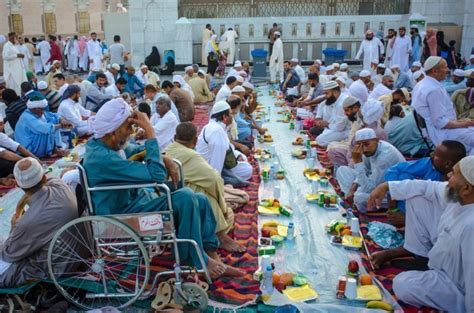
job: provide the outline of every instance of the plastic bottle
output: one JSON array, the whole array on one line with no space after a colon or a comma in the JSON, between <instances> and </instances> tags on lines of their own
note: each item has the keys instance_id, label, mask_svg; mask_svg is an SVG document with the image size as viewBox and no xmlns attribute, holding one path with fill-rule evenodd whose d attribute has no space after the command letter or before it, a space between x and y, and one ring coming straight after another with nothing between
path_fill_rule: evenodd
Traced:
<instances>
[{"instance_id":1,"label":"plastic bottle","mask_svg":"<svg viewBox=\"0 0 474 313\"><path fill-rule=\"evenodd\" d=\"M273 269L271 265L269 265L265 270L263 278L262 287L262 293L264 294L271 295L273 292Z\"/></svg>"},{"instance_id":2,"label":"plastic bottle","mask_svg":"<svg viewBox=\"0 0 474 313\"><path fill-rule=\"evenodd\" d=\"M294 223L292 222L290 222L288 226L287 233L287 240L293 240L294 238L294 234L295 230L294 227Z\"/></svg>"},{"instance_id":3,"label":"plastic bottle","mask_svg":"<svg viewBox=\"0 0 474 313\"><path fill-rule=\"evenodd\" d=\"M346 211L346 217L347 221L346 225L351 225L351 221L354 216L353 213L352 208L348 208Z\"/></svg>"}]
</instances>

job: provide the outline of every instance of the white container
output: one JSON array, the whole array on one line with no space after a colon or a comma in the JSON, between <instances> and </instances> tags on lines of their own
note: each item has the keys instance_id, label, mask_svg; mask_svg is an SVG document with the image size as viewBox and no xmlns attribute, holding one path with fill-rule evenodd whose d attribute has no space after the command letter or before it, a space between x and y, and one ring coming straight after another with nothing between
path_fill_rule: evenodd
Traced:
<instances>
[{"instance_id":1,"label":"white container","mask_svg":"<svg viewBox=\"0 0 474 313\"><path fill-rule=\"evenodd\" d=\"M360 226L359 219L357 217L353 217L350 224L352 235L355 237L359 237L360 231Z\"/></svg>"},{"instance_id":2,"label":"white container","mask_svg":"<svg viewBox=\"0 0 474 313\"><path fill-rule=\"evenodd\" d=\"M276 199L280 199L281 193L281 187L279 185L275 185L277 186L274 186L273 193L273 198Z\"/></svg>"},{"instance_id":3,"label":"white container","mask_svg":"<svg viewBox=\"0 0 474 313\"><path fill-rule=\"evenodd\" d=\"M351 299L355 299L357 296L357 282L355 278L348 278L346 284L345 294L346 298Z\"/></svg>"}]
</instances>

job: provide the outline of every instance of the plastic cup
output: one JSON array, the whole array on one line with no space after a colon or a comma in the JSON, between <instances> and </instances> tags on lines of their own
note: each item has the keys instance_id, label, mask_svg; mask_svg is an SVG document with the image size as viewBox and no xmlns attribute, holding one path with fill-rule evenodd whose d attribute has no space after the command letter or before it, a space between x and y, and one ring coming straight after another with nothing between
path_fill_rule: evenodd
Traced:
<instances>
[{"instance_id":1,"label":"plastic cup","mask_svg":"<svg viewBox=\"0 0 474 313\"><path fill-rule=\"evenodd\" d=\"M357 217L353 217L350 222L351 231L353 236L358 237L360 232L360 226L359 219Z\"/></svg>"},{"instance_id":2,"label":"plastic cup","mask_svg":"<svg viewBox=\"0 0 474 313\"><path fill-rule=\"evenodd\" d=\"M271 266L271 259L269 255L264 255L262 256L261 257L261 266L262 270L268 268L266 267Z\"/></svg>"},{"instance_id":3,"label":"plastic cup","mask_svg":"<svg viewBox=\"0 0 474 313\"><path fill-rule=\"evenodd\" d=\"M278 184L278 186L274 186L273 193L274 200L275 199L280 199L281 193L281 188Z\"/></svg>"},{"instance_id":4,"label":"plastic cup","mask_svg":"<svg viewBox=\"0 0 474 313\"><path fill-rule=\"evenodd\" d=\"M355 278L348 278L347 281L346 285L345 294L346 298L351 299L355 299L357 296L357 282Z\"/></svg>"}]
</instances>

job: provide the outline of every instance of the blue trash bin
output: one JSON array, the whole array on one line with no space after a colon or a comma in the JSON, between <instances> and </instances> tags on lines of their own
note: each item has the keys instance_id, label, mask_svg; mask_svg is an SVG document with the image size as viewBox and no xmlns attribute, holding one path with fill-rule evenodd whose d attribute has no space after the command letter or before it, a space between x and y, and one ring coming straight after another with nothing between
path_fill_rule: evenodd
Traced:
<instances>
[{"instance_id":1,"label":"blue trash bin","mask_svg":"<svg viewBox=\"0 0 474 313\"><path fill-rule=\"evenodd\" d=\"M269 52L263 49L256 49L251 51L251 55L253 59L253 77L265 77L267 76L266 65L266 60Z\"/></svg>"},{"instance_id":2,"label":"blue trash bin","mask_svg":"<svg viewBox=\"0 0 474 313\"><path fill-rule=\"evenodd\" d=\"M323 50L323 54L325 55L325 64L327 65L331 64L335 62L343 62L346 54L347 54L347 50L340 50L332 48L327 48Z\"/></svg>"}]
</instances>

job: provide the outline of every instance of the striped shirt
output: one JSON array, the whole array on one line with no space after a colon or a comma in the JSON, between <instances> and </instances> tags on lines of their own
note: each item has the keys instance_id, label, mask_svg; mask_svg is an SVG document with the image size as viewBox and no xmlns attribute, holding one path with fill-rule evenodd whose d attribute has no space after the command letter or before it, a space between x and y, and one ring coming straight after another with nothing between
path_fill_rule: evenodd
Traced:
<instances>
[{"instance_id":1,"label":"striped shirt","mask_svg":"<svg viewBox=\"0 0 474 313\"><path fill-rule=\"evenodd\" d=\"M50 112L56 113L61 102L61 96L58 92L53 90L49 90L44 96L48 102Z\"/></svg>"},{"instance_id":2,"label":"striped shirt","mask_svg":"<svg viewBox=\"0 0 474 313\"><path fill-rule=\"evenodd\" d=\"M6 122L7 120L14 131L18 120L23 112L25 111L26 107L26 101L22 100L23 99L18 99L12 103L6 108L5 112L6 118Z\"/></svg>"}]
</instances>

